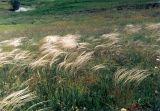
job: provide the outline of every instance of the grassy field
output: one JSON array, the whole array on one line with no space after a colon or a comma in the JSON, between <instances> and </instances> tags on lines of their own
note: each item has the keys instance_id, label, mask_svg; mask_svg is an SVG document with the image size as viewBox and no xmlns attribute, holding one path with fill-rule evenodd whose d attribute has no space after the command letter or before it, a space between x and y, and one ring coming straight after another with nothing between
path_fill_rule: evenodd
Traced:
<instances>
[{"instance_id":1,"label":"grassy field","mask_svg":"<svg viewBox=\"0 0 160 111\"><path fill-rule=\"evenodd\" d=\"M6 0L0 2L0 110L9 111L160 111L160 53L160 8L144 9L116 10L117 6L125 5L142 4L150 2L158 2L158 0L79 0L20 0L23 7L29 7L34 9L26 12L15 12L9 11L10 6Z\"/></svg>"}]
</instances>

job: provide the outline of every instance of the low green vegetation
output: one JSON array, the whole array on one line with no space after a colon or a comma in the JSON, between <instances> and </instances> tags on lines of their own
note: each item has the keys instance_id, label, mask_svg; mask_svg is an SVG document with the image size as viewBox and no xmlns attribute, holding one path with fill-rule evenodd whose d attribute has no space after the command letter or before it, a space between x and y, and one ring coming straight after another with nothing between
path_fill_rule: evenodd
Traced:
<instances>
[{"instance_id":1,"label":"low green vegetation","mask_svg":"<svg viewBox=\"0 0 160 111\"><path fill-rule=\"evenodd\" d=\"M17 12L9 11L10 7L7 1L0 1L0 87L0 110L9 111L142 111L159 111L160 109L160 51L160 12L159 8L143 9L117 10L115 7L128 4L142 4L150 2L154 2L154 0L133 0L128 2L128 0L42 0L20 0L22 7L28 7L34 9L24 12Z\"/></svg>"}]
</instances>

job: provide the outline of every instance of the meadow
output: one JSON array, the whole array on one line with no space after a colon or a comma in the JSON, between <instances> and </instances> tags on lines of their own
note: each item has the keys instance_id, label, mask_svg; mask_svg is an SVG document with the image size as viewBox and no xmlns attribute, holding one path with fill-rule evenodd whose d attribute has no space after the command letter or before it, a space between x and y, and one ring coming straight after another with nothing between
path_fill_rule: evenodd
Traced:
<instances>
[{"instance_id":1,"label":"meadow","mask_svg":"<svg viewBox=\"0 0 160 111\"><path fill-rule=\"evenodd\" d=\"M9 11L10 6L6 0L1 0L0 3L0 110L5 111L160 111L160 53L160 8L142 9L129 9L117 10L117 6L125 5L142 4L150 2L158 2L158 0L100 0L20 0L21 6L34 8L32 10L25 12L15 12Z\"/></svg>"}]
</instances>

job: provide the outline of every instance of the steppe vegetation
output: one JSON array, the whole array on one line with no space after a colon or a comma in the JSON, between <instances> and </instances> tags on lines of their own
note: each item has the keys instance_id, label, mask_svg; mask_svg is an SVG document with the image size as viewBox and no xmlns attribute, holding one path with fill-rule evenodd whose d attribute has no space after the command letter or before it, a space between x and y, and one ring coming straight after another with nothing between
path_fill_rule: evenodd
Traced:
<instances>
[{"instance_id":1,"label":"steppe vegetation","mask_svg":"<svg viewBox=\"0 0 160 111\"><path fill-rule=\"evenodd\" d=\"M160 32L160 8L144 9L116 10L116 7L122 4L142 4L148 2L152 2L155 0L133 0L128 3L127 0L122 0L117 2L117 0L31 0L21 0L22 6L34 8L35 9L25 12L14 12L7 10L10 7L5 0L2 2L0 1L0 82L0 110L5 111L128 111L160 111Z\"/></svg>"}]
</instances>

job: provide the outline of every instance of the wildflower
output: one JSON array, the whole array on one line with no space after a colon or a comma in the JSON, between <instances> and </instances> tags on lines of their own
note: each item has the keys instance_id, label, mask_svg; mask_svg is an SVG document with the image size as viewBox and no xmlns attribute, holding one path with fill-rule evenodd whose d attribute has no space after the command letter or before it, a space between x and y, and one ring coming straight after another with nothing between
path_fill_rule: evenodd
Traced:
<instances>
[{"instance_id":1,"label":"wildflower","mask_svg":"<svg viewBox=\"0 0 160 111\"><path fill-rule=\"evenodd\" d=\"M86 110L86 107L84 107L83 110Z\"/></svg>"},{"instance_id":2,"label":"wildflower","mask_svg":"<svg viewBox=\"0 0 160 111\"><path fill-rule=\"evenodd\" d=\"M160 61L160 59L158 58L155 60Z\"/></svg>"},{"instance_id":3,"label":"wildflower","mask_svg":"<svg viewBox=\"0 0 160 111\"><path fill-rule=\"evenodd\" d=\"M127 111L127 109L123 108L119 111Z\"/></svg>"},{"instance_id":4,"label":"wildflower","mask_svg":"<svg viewBox=\"0 0 160 111\"><path fill-rule=\"evenodd\" d=\"M159 67L155 66L155 70L156 69Z\"/></svg>"},{"instance_id":5,"label":"wildflower","mask_svg":"<svg viewBox=\"0 0 160 111\"><path fill-rule=\"evenodd\" d=\"M159 94L158 90L155 90L155 93L156 95Z\"/></svg>"}]
</instances>

